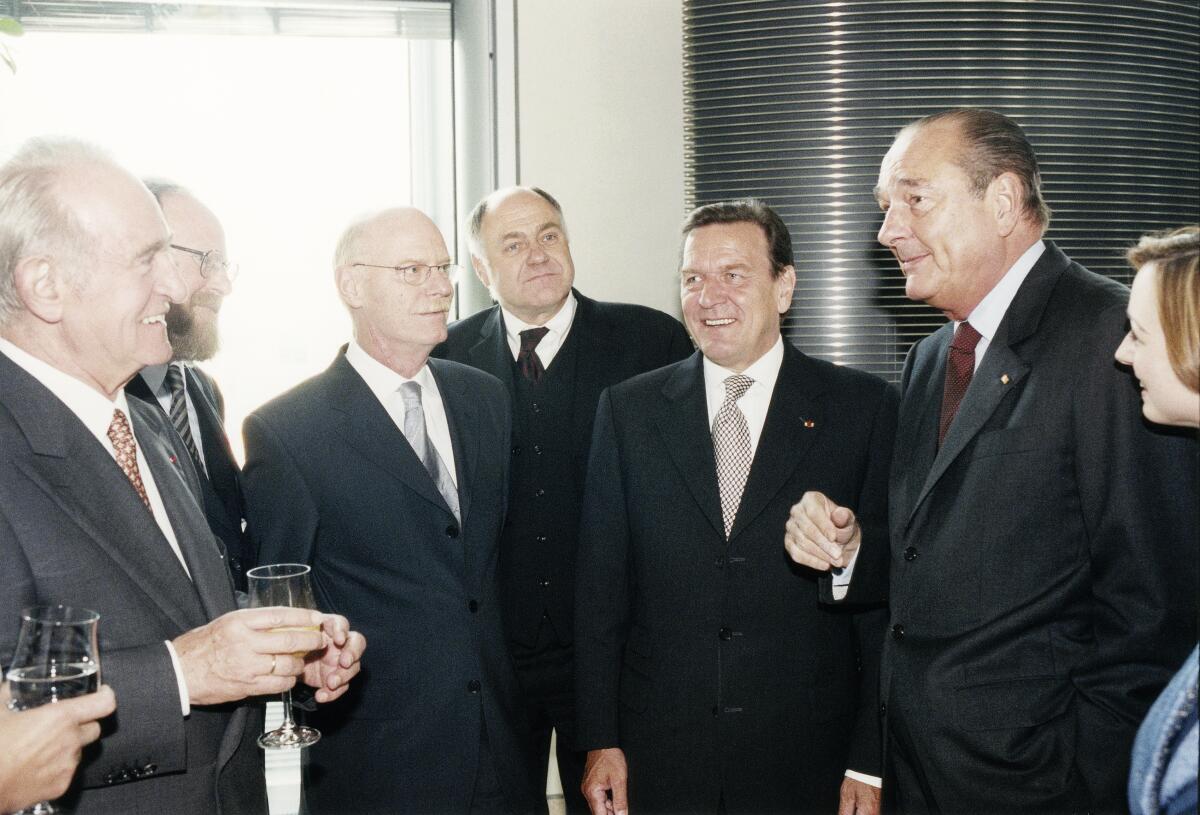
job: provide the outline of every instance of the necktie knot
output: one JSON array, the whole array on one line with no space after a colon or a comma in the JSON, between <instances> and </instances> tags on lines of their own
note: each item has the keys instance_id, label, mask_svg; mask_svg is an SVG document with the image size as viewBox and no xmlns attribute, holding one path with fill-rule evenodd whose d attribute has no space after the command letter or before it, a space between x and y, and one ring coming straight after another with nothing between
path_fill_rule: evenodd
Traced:
<instances>
[{"instance_id":1,"label":"necktie knot","mask_svg":"<svg viewBox=\"0 0 1200 815\"><path fill-rule=\"evenodd\" d=\"M409 381L401 384L398 390L400 394L403 406L406 411L421 407L421 387L419 383L415 381Z\"/></svg>"},{"instance_id":2,"label":"necktie knot","mask_svg":"<svg viewBox=\"0 0 1200 815\"><path fill-rule=\"evenodd\" d=\"M167 366L165 381L172 396L176 394L182 395L185 389L182 369L180 365L171 364Z\"/></svg>"},{"instance_id":3,"label":"necktie knot","mask_svg":"<svg viewBox=\"0 0 1200 815\"><path fill-rule=\"evenodd\" d=\"M520 351L524 353L533 352L542 339L549 333L549 329L543 326L526 330L519 332L520 340Z\"/></svg>"},{"instance_id":4,"label":"necktie knot","mask_svg":"<svg viewBox=\"0 0 1200 815\"><path fill-rule=\"evenodd\" d=\"M955 331L951 344L952 349L962 352L973 352L982 337L979 333L969 322L963 321L958 326Z\"/></svg>"},{"instance_id":5,"label":"necktie knot","mask_svg":"<svg viewBox=\"0 0 1200 815\"><path fill-rule=\"evenodd\" d=\"M737 402L748 390L752 385L755 380L743 374L736 374L728 377L724 380L725 392L725 399L723 405L729 405Z\"/></svg>"},{"instance_id":6,"label":"necktie knot","mask_svg":"<svg viewBox=\"0 0 1200 815\"><path fill-rule=\"evenodd\" d=\"M549 331L546 327L538 327L519 332L521 343L516 362L518 370L525 379L535 384L539 382L545 372L544 366L535 351L536 347Z\"/></svg>"}]
</instances>

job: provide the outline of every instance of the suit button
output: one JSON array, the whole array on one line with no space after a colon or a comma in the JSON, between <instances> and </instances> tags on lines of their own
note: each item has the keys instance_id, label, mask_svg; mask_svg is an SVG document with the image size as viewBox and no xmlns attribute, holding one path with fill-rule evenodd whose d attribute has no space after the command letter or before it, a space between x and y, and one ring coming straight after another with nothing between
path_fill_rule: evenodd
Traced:
<instances>
[{"instance_id":1,"label":"suit button","mask_svg":"<svg viewBox=\"0 0 1200 815\"><path fill-rule=\"evenodd\" d=\"M715 568L721 569L725 567L726 561L725 556L721 555L717 555L714 561Z\"/></svg>"},{"instance_id":2,"label":"suit button","mask_svg":"<svg viewBox=\"0 0 1200 815\"><path fill-rule=\"evenodd\" d=\"M892 626L891 631L892 635L895 640L902 640L905 635L905 630L903 624L897 623Z\"/></svg>"},{"instance_id":3,"label":"suit button","mask_svg":"<svg viewBox=\"0 0 1200 815\"><path fill-rule=\"evenodd\" d=\"M513 445L511 448L511 453L514 457L521 453L521 447L518 445Z\"/></svg>"},{"instance_id":4,"label":"suit button","mask_svg":"<svg viewBox=\"0 0 1200 815\"><path fill-rule=\"evenodd\" d=\"M535 444L533 447L535 454L540 455L542 454L542 446L539 444Z\"/></svg>"},{"instance_id":5,"label":"suit button","mask_svg":"<svg viewBox=\"0 0 1200 815\"><path fill-rule=\"evenodd\" d=\"M544 577L538 579L537 583L540 587L544 588L548 588L551 584L551 579Z\"/></svg>"},{"instance_id":6,"label":"suit button","mask_svg":"<svg viewBox=\"0 0 1200 815\"><path fill-rule=\"evenodd\" d=\"M719 639L723 641L728 641L732 639L733 635L733 631L729 627L724 627L719 630L718 635Z\"/></svg>"},{"instance_id":7,"label":"suit button","mask_svg":"<svg viewBox=\"0 0 1200 815\"><path fill-rule=\"evenodd\" d=\"M538 535L535 539L538 544L544 544L548 542L548 537L544 535Z\"/></svg>"},{"instance_id":8,"label":"suit button","mask_svg":"<svg viewBox=\"0 0 1200 815\"><path fill-rule=\"evenodd\" d=\"M906 561L910 562L915 560L918 556L918 552L916 548L910 546L903 551L903 556Z\"/></svg>"},{"instance_id":9,"label":"suit button","mask_svg":"<svg viewBox=\"0 0 1200 815\"><path fill-rule=\"evenodd\" d=\"M480 692L481 687L481 683L477 680L472 679L467 684L467 688L468 692L472 694L476 694Z\"/></svg>"},{"instance_id":10,"label":"suit button","mask_svg":"<svg viewBox=\"0 0 1200 815\"><path fill-rule=\"evenodd\" d=\"M711 714L715 717L719 716L719 707L714 705L711 709Z\"/></svg>"},{"instance_id":11,"label":"suit button","mask_svg":"<svg viewBox=\"0 0 1200 815\"><path fill-rule=\"evenodd\" d=\"M535 492L535 496L540 498L544 496L545 494L545 490L541 488L538 488Z\"/></svg>"},{"instance_id":12,"label":"suit button","mask_svg":"<svg viewBox=\"0 0 1200 815\"><path fill-rule=\"evenodd\" d=\"M886 716L887 712L887 707L886 703L880 702L878 712L881 718L882 717Z\"/></svg>"},{"instance_id":13,"label":"suit button","mask_svg":"<svg viewBox=\"0 0 1200 815\"><path fill-rule=\"evenodd\" d=\"M471 613L475 613L478 611L479 605L477 601L473 599L471 599L468 604L468 608Z\"/></svg>"},{"instance_id":14,"label":"suit button","mask_svg":"<svg viewBox=\"0 0 1200 815\"><path fill-rule=\"evenodd\" d=\"M459 531L458 527L454 525L451 525L446 528L445 533L448 538L452 539L456 539L459 535Z\"/></svg>"},{"instance_id":15,"label":"suit button","mask_svg":"<svg viewBox=\"0 0 1200 815\"><path fill-rule=\"evenodd\" d=\"M532 405L532 409L535 414L539 414L541 411L539 403L535 402Z\"/></svg>"}]
</instances>

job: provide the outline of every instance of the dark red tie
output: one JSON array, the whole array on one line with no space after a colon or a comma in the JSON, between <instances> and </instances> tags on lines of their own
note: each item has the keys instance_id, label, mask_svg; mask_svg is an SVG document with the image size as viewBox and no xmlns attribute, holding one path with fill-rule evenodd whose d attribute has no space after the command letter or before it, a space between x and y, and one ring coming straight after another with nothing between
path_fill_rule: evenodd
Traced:
<instances>
[{"instance_id":1,"label":"dark red tie","mask_svg":"<svg viewBox=\"0 0 1200 815\"><path fill-rule=\"evenodd\" d=\"M550 331L545 327L539 327L519 332L521 343L516 362L519 370L524 378L536 384L541 378L545 371L544 367L535 350L540 341Z\"/></svg>"},{"instance_id":2,"label":"dark red tie","mask_svg":"<svg viewBox=\"0 0 1200 815\"><path fill-rule=\"evenodd\" d=\"M982 336L967 322L960 323L956 330L950 347L940 417L938 443L940 447L957 412L973 376L975 361L975 348Z\"/></svg>"}]
</instances>

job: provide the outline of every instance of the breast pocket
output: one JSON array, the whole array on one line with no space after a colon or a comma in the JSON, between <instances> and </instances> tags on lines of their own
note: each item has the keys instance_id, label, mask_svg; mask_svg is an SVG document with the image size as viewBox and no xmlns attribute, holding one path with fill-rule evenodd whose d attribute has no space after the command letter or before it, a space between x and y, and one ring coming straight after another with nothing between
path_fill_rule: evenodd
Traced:
<instances>
[{"instance_id":1,"label":"breast pocket","mask_svg":"<svg viewBox=\"0 0 1200 815\"><path fill-rule=\"evenodd\" d=\"M1048 428L1040 426L1019 426L983 432L977 438L971 455L972 459L977 459L1000 455L1012 455L1054 448L1056 443Z\"/></svg>"}]
</instances>

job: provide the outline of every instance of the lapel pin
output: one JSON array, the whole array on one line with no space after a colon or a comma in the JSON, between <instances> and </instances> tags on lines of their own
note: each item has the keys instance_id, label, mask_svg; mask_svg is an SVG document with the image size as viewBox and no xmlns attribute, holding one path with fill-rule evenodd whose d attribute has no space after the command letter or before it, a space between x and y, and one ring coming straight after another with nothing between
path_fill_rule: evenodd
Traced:
<instances>
[{"instance_id":1,"label":"lapel pin","mask_svg":"<svg viewBox=\"0 0 1200 815\"><path fill-rule=\"evenodd\" d=\"M1007 385L1010 381L1009 377L1006 373L1001 375L1000 380L1003 384Z\"/></svg>"},{"instance_id":2,"label":"lapel pin","mask_svg":"<svg viewBox=\"0 0 1200 815\"><path fill-rule=\"evenodd\" d=\"M804 427L810 429L815 427L815 422L810 419L805 419L803 423Z\"/></svg>"},{"instance_id":3,"label":"lapel pin","mask_svg":"<svg viewBox=\"0 0 1200 815\"><path fill-rule=\"evenodd\" d=\"M178 463L175 455L169 455L169 459L170 463L174 464Z\"/></svg>"}]
</instances>

